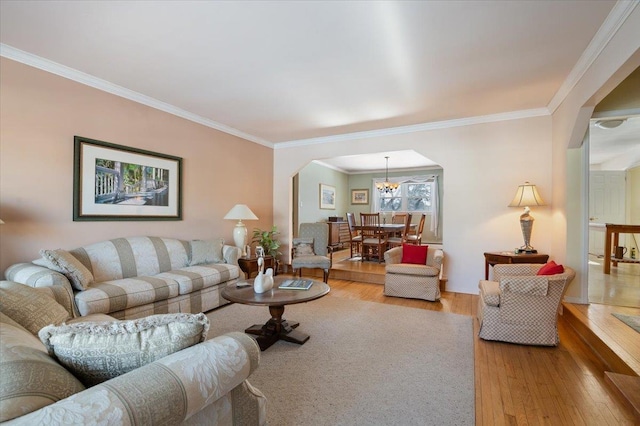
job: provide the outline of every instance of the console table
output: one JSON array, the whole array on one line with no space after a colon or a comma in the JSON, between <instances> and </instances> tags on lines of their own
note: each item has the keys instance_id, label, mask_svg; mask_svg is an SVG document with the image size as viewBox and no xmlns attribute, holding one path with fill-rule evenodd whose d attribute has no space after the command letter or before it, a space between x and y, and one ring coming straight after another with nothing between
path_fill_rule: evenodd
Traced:
<instances>
[{"instance_id":1,"label":"console table","mask_svg":"<svg viewBox=\"0 0 640 426\"><path fill-rule=\"evenodd\" d=\"M611 263L614 267L619 263L640 263L640 259L618 258L614 258L612 255L613 248L618 246L619 242L619 234L623 233L640 234L640 225L619 225L606 223L606 226L604 252L604 274L610 274Z\"/></svg>"},{"instance_id":2,"label":"console table","mask_svg":"<svg viewBox=\"0 0 640 426\"><path fill-rule=\"evenodd\" d=\"M516 253L503 251L505 252L484 252L485 260L485 280L489 280L489 266L492 266L496 264L511 264L534 263L538 263L542 264L548 261L549 256L545 254L535 253Z\"/></svg>"}]
</instances>

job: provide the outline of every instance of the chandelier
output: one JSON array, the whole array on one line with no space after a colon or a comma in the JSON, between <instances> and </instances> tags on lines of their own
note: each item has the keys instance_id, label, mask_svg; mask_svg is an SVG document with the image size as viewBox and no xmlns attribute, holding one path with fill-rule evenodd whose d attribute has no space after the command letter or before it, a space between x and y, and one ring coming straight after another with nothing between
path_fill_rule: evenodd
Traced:
<instances>
[{"instance_id":1,"label":"chandelier","mask_svg":"<svg viewBox=\"0 0 640 426\"><path fill-rule=\"evenodd\" d=\"M389 157L387 156L385 157L386 161L386 164L385 181L381 183L376 183L376 188L382 193L390 193L397 189L400 185L397 183L393 183L389 182L388 175L388 161Z\"/></svg>"}]
</instances>

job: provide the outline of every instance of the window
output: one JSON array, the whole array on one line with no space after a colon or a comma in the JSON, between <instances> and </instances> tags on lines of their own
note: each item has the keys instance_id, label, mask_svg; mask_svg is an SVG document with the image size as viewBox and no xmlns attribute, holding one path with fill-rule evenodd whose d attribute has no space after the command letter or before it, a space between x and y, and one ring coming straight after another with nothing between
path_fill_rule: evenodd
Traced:
<instances>
[{"instance_id":1,"label":"window","mask_svg":"<svg viewBox=\"0 0 640 426\"><path fill-rule=\"evenodd\" d=\"M425 183L403 183L395 190L391 193L378 193L379 201L379 212L396 212L398 211L424 213L432 211L432 190L433 186L431 182Z\"/></svg>"}]
</instances>

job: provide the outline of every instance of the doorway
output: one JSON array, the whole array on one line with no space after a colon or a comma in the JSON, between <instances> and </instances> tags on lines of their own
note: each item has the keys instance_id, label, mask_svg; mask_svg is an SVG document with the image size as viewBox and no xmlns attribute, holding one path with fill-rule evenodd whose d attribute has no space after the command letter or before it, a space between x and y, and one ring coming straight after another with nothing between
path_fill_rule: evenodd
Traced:
<instances>
[{"instance_id":1,"label":"doorway","mask_svg":"<svg viewBox=\"0 0 640 426\"><path fill-rule=\"evenodd\" d=\"M640 260L634 264L632 257L639 258L638 241L640 235L628 234L620 234L619 246L624 247L625 252L624 257L629 263L618 263L608 274L604 274L604 259L606 248L604 243L605 235L605 224L640 224L640 176L640 115L629 115L614 117L610 111L606 118L598 117L596 113L590 123L589 138L589 166L588 193L589 203L588 264L588 302L614 306L640 307ZM613 121L615 125L609 125L608 121Z\"/></svg>"}]
</instances>

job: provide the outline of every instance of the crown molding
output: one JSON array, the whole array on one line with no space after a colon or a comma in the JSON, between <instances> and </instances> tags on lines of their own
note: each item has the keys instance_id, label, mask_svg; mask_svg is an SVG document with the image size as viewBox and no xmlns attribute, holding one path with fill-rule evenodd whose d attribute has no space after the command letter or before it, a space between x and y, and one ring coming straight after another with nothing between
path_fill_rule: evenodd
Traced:
<instances>
[{"instance_id":1,"label":"crown molding","mask_svg":"<svg viewBox=\"0 0 640 426\"><path fill-rule=\"evenodd\" d=\"M538 108L536 109L524 110L458 119L449 120L397 127L368 131L357 132L338 135L282 142L274 144L274 149L278 149L319 144L350 141L360 139L398 135L417 132L481 124L495 122L551 115L547 108Z\"/></svg>"},{"instance_id":2,"label":"crown molding","mask_svg":"<svg viewBox=\"0 0 640 426\"><path fill-rule=\"evenodd\" d=\"M629 16L639 4L638 0L619 0L614 6L607 17L594 36L589 44L580 57L567 77L550 102L547 107L551 114L553 114L595 61Z\"/></svg>"},{"instance_id":3,"label":"crown molding","mask_svg":"<svg viewBox=\"0 0 640 426\"><path fill-rule=\"evenodd\" d=\"M0 56L16 61L100 90L150 107L188 120L258 144L273 148L273 143L195 114L156 99L125 88L96 77L60 64L15 48L5 44L0 43Z\"/></svg>"}]
</instances>

